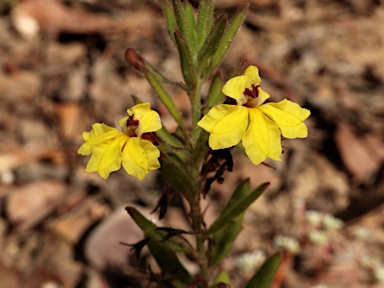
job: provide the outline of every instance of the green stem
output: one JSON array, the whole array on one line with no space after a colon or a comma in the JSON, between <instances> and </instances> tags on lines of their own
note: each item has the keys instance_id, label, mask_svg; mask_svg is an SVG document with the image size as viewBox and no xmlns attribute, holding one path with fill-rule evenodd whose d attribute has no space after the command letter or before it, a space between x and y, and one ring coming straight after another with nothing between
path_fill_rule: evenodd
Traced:
<instances>
[{"instance_id":1,"label":"green stem","mask_svg":"<svg viewBox=\"0 0 384 288\"><path fill-rule=\"evenodd\" d=\"M198 80L195 88L193 92L192 90L189 95L191 100L192 112L192 139L193 147L195 148L196 143L199 137L201 130L201 128L196 124L200 121L201 115L201 94L200 96L201 90L201 81Z\"/></svg>"},{"instance_id":2,"label":"green stem","mask_svg":"<svg viewBox=\"0 0 384 288\"><path fill-rule=\"evenodd\" d=\"M200 192L193 196L195 197L190 201L191 211L192 225L193 229L196 233L196 245L198 261L200 268L200 274L203 279L208 280L208 260L204 245L205 237L202 228L203 219L201 210L200 205ZM208 287L206 282L202 287Z\"/></svg>"}]
</instances>

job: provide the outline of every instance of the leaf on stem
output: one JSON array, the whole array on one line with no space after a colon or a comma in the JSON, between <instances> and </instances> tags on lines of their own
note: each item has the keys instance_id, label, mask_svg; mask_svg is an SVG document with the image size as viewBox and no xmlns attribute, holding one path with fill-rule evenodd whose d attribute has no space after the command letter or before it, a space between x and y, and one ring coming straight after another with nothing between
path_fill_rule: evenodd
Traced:
<instances>
[{"instance_id":1,"label":"leaf on stem","mask_svg":"<svg viewBox=\"0 0 384 288\"><path fill-rule=\"evenodd\" d=\"M199 35L198 42L198 48L202 47L201 46L204 42L211 28L213 20L214 10L214 0L201 0L199 6L198 18L197 23L197 34Z\"/></svg>"},{"instance_id":2,"label":"leaf on stem","mask_svg":"<svg viewBox=\"0 0 384 288\"><path fill-rule=\"evenodd\" d=\"M172 0L172 5L177 25L178 29L183 36L186 42L192 51L195 51L197 35L196 32L196 24L195 24L193 8L189 3L182 2L179 0Z\"/></svg>"},{"instance_id":3,"label":"leaf on stem","mask_svg":"<svg viewBox=\"0 0 384 288\"><path fill-rule=\"evenodd\" d=\"M168 248L161 245L155 241L150 241L148 244L149 250L150 248L151 253L155 258L162 270L164 275L167 275L167 277L170 277L170 281L178 287L186 287L186 283L187 283L192 279L188 272L183 266L180 262L175 253L175 252ZM185 286L179 286L184 285Z\"/></svg>"},{"instance_id":4,"label":"leaf on stem","mask_svg":"<svg viewBox=\"0 0 384 288\"><path fill-rule=\"evenodd\" d=\"M165 17L169 35L171 39L175 46L176 46L176 42L174 37L174 33L173 32L178 29L179 29L176 19L175 14L172 8L169 4L166 3L163 7L163 11L164 17Z\"/></svg>"},{"instance_id":5,"label":"leaf on stem","mask_svg":"<svg viewBox=\"0 0 384 288\"><path fill-rule=\"evenodd\" d=\"M223 82L222 78L219 72L217 72L214 76L213 80L212 80L208 96L205 103L207 107L206 108L206 112L212 107L218 104L223 100L224 96L222 92Z\"/></svg>"},{"instance_id":6,"label":"leaf on stem","mask_svg":"<svg viewBox=\"0 0 384 288\"><path fill-rule=\"evenodd\" d=\"M267 288L271 287L274 277L279 267L281 260L279 253L275 253L264 262L264 263L256 273L250 280L245 287L246 288L252 288L256 287L261 288Z\"/></svg>"},{"instance_id":7,"label":"leaf on stem","mask_svg":"<svg viewBox=\"0 0 384 288\"><path fill-rule=\"evenodd\" d=\"M172 134L163 126L161 130L156 131L156 135L161 138L160 141L163 141L167 143L168 145L173 147L182 149L183 147L183 145L181 141Z\"/></svg>"},{"instance_id":8,"label":"leaf on stem","mask_svg":"<svg viewBox=\"0 0 384 288\"><path fill-rule=\"evenodd\" d=\"M199 70L202 74L202 79L204 79L208 76L206 68L209 64L208 60L216 53L221 39L222 37L228 21L226 15L220 15L217 19L208 36L204 42L203 46L199 52L198 59L198 64Z\"/></svg>"},{"instance_id":9,"label":"leaf on stem","mask_svg":"<svg viewBox=\"0 0 384 288\"><path fill-rule=\"evenodd\" d=\"M215 54L212 58L212 60L209 69L208 68L209 73L215 69L219 64L224 57L228 50L233 40L241 26L241 25L248 10L249 4L246 4L242 9L232 20L224 33L223 37L222 37L216 53Z\"/></svg>"},{"instance_id":10,"label":"leaf on stem","mask_svg":"<svg viewBox=\"0 0 384 288\"><path fill-rule=\"evenodd\" d=\"M161 101L167 109L171 115L180 127L182 127L183 131L185 131L185 124L180 112L177 108L171 97L168 93L155 76L154 74L149 71L145 75L149 83L156 93Z\"/></svg>"},{"instance_id":11,"label":"leaf on stem","mask_svg":"<svg viewBox=\"0 0 384 288\"><path fill-rule=\"evenodd\" d=\"M195 69L190 50L185 40L179 30L174 30L174 34L178 49L180 58L181 66L182 73L185 81L190 91L193 91L196 86L196 73Z\"/></svg>"},{"instance_id":12,"label":"leaf on stem","mask_svg":"<svg viewBox=\"0 0 384 288\"><path fill-rule=\"evenodd\" d=\"M208 234L212 234L233 221L233 219L246 210L262 193L269 185L268 182L261 185L254 190L248 195L240 199L234 198L232 197L223 212L208 229Z\"/></svg>"},{"instance_id":13,"label":"leaf on stem","mask_svg":"<svg viewBox=\"0 0 384 288\"><path fill-rule=\"evenodd\" d=\"M174 239L169 239L168 241L164 241L164 237L166 236L166 232L162 231L158 231L156 225L141 214L138 210L131 206L127 206L126 210L135 222L144 233L146 237L154 241L159 242L159 244L163 245L173 251L182 251L186 253L190 253L190 248L185 246L180 242L174 241Z\"/></svg>"},{"instance_id":14,"label":"leaf on stem","mask_svg":"<svg viewBox=\"0 0 384 288\"><path fill-rule=\"evenodd\" d=\"M184 2L184 10L185 18L184 16L185 28L185 34L183 34L187 39L188 43L193 55L194 55L197 48L197 36L195 18L194 14L194 10L192 6L189 2Z\"/></svg>"},{"instance_id":15,"label":"leaf on stem","mask_svg":"<svg viewBox=\"0 0 384 288\"><path fill-rule=\"evenodd\" d=\"M238 235L242 229L242 224L245 212L245 211L234 218L233 221L216 232L213 235L210 248L210 264L215 267L218 264L224 259L231 248ZM242 199L251 193L249 179L242 181L234 192L226 207L224 209L222 213L226 213L237 203Z\"/></svg>"}]
</instances>

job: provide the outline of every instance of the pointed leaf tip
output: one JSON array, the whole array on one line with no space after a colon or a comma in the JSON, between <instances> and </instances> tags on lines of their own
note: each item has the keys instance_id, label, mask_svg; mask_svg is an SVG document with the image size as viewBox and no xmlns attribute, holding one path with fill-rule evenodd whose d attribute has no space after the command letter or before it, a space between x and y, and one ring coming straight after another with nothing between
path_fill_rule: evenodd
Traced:
<instances>
[{"instance_id":1,"label":"pointed leaf tip","mask_svg":"<svg viewBox=\"0 0 384 288\"><path fill-rule=\"evenodd\" d=\"M133 214L136 209L135 208L131 206L128 206L124 209L126 210L128 214L132 216L132 212Z\"/></svg>"}]
</instances>

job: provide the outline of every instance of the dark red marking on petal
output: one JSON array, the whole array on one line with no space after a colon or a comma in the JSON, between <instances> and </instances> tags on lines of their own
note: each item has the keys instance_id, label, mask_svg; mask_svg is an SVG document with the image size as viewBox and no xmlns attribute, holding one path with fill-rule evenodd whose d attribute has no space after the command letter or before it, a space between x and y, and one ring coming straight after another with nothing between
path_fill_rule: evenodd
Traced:
<instances>
[{"instance_id":1,"label":"dark red marking on petal","mask_svg":"<svg viewBox=\"0 0 384 288\"><path fill-rule=\"evenodd\" d=\"M246 96L248 96L252 98L257 98L259 95L258 87L259 89L260 85L253 85L252 83L252 89L246 88L243 93Z\"/></svg>"},{"instance_id":2,"label":"dark red marking on petal","mask_svg":"<svg viewBox=\"0 0 384 288\"><path fill-rule=\"evenodd\" d=\"M131 116L129 116L127 120L126 126L128 127L133 126L138 127L139 125L139 120L135 120L133 117L133 115Z\"/></svg>"}]
</instances>

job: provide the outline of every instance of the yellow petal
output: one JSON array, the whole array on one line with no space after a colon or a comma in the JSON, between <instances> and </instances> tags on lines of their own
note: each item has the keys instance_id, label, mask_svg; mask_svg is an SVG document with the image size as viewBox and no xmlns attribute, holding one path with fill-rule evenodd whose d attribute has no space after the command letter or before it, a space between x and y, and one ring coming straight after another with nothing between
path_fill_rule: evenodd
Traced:
<instances>
[{"instance_id":1,"label":"yellow petal","mask_svg":"<svg viewBox=\"0 0 384 288\"><path fill-rule=\"evenodd\" d=\"M120 118L118 121L118 124L123 132L126 133L127 133L127 123L129 116L125 116L127 117Z\"/></svg>"},{"instance_id":2,"label":"yellow petal","mask_svg":"<svg viewBox=\"0 0 384 288\"><path fill-rule=\"evenodd\" d=\"M92 130L89 132L84 132L83 131L82 136L85 142L78 150L78 154L83 155L90 155L92 152L95 146L97 146L101 144L124 134L116 129L108 126L104 124L97 123L92 125Z\"/></svg>"},{"instance_id":3,"label":"yellow petal","mask_svg":"<svg viewBox=\"0 0 384 288\"><path fill-rule=\"evenodd\" d=\"M134 120L138 120L139 122L139 126L137 130L136 129L136 133L139 137L144 133L153 132L161 129L162 126L159 114L155 111L150 109L150 104L148 103L141 103L127 110L129 116L133 116Z\"/></svg>"},{"instance_id":4,"label":"yellow petal","mask_svg":"<svg viewBox=\"0 0 384 288\"><path fill-rule=\"evenodd\" d=\"M256 86L256 85L260 85L261 81L261 78L259 76L259 71L257 67L251 65L245 70L244 75L248 78L251 83L252 84Z\"/></svg>"},{"instance_id":5,"label":"yellow petal","mask_svg":"<svg viewBox=\"0 0 384 288\"><path fill-rule=\"evenodd\" d=\"M309 117L310 111L306 109L302 108L297 104L286 99L285 99L277 103L268 103L261 106L259 108L265 115L275 122L281 131L282 135L286 138L304 138L308 136L308 131L306 125L302 122Z\"/></svg>"},{"instance_id":6,"label":"yellow petal","mask_svg":"<svg viewBox=\"0 0 384 288\"><path fill-rule=\"evenodd\" d=\"M108 178L111 172L119 170L121 166L122 154L122 149L129 137L124 134L112 140L107 141L94 147L91 158L88 163L85 172L98 172L100 176L104 179Z\"/></svg>"},{"instance_id":7,"label":"yellow petal","mask_svg":"<svg viewBox=\"0 0 384 288\"><path fill-rule=\"evenodd\" d=\"M280 132L277 126L270 120L262 114L262 112L257 109L250 109L249 113L250 115L250 123L248 128L242 140L242 143L246 151L247 155L255 165L262 163L266 158L270 158L274 160L280 161L280 156L282 152Z\"/></svg>"},{"instance_id":8,"label":"yellow petal","mask_svg":"<svg viewBox=\"0 0 384 288\"><path fill-rule=\"evenodd\" d=\"M134 176L140 180L143 180L150 170L154 170L159 168L160 164L157 158L161 155L157 147L150 142L136 137L131 137L128 141L123 151L123 155L122 164L127 173Z\"/></svg>"},{"instance_id":9,"label":"yellow petal","mask_svg":"<svg viewBox=\"0 0 384 288\"><path fill-rule=\"evenodd\" d=\"M213 150L228 148L238 144L243 136L248 125L248 108L242 106L221 104L211 109L197 124L211 134L209 138L209 145Z\"/></svg>"},{"instance_id":10,"label":"yellow petal","mask_svg":"<svg viewBox=\"0 0 384 288\"><path fill-rule=\"evenodd\" d=\"M222 90L224 94L236 100L238 105L244 105L247 101L247 97L243 94L246 89L252 89L252 85L256 86L260 85L261 81L258 70L257 66L249 66L245 71L243 75L232 78L226 82Z\"/></svg>"},{"instance_id":11,"label":"yellow petal","mask_svg":"<svg viewBox=\"0 0 384 288\"><path fill-rule=\"evenodd\" d=\"M247 98L245 97L243 93L245 89L251 87L251 84L248 78L243 75L232 78L226 82L222 89L222 92L227 96L232 98L236 100L238 105L242 105L246 103L247 102Z\"/></svg>"}]
</instances>

